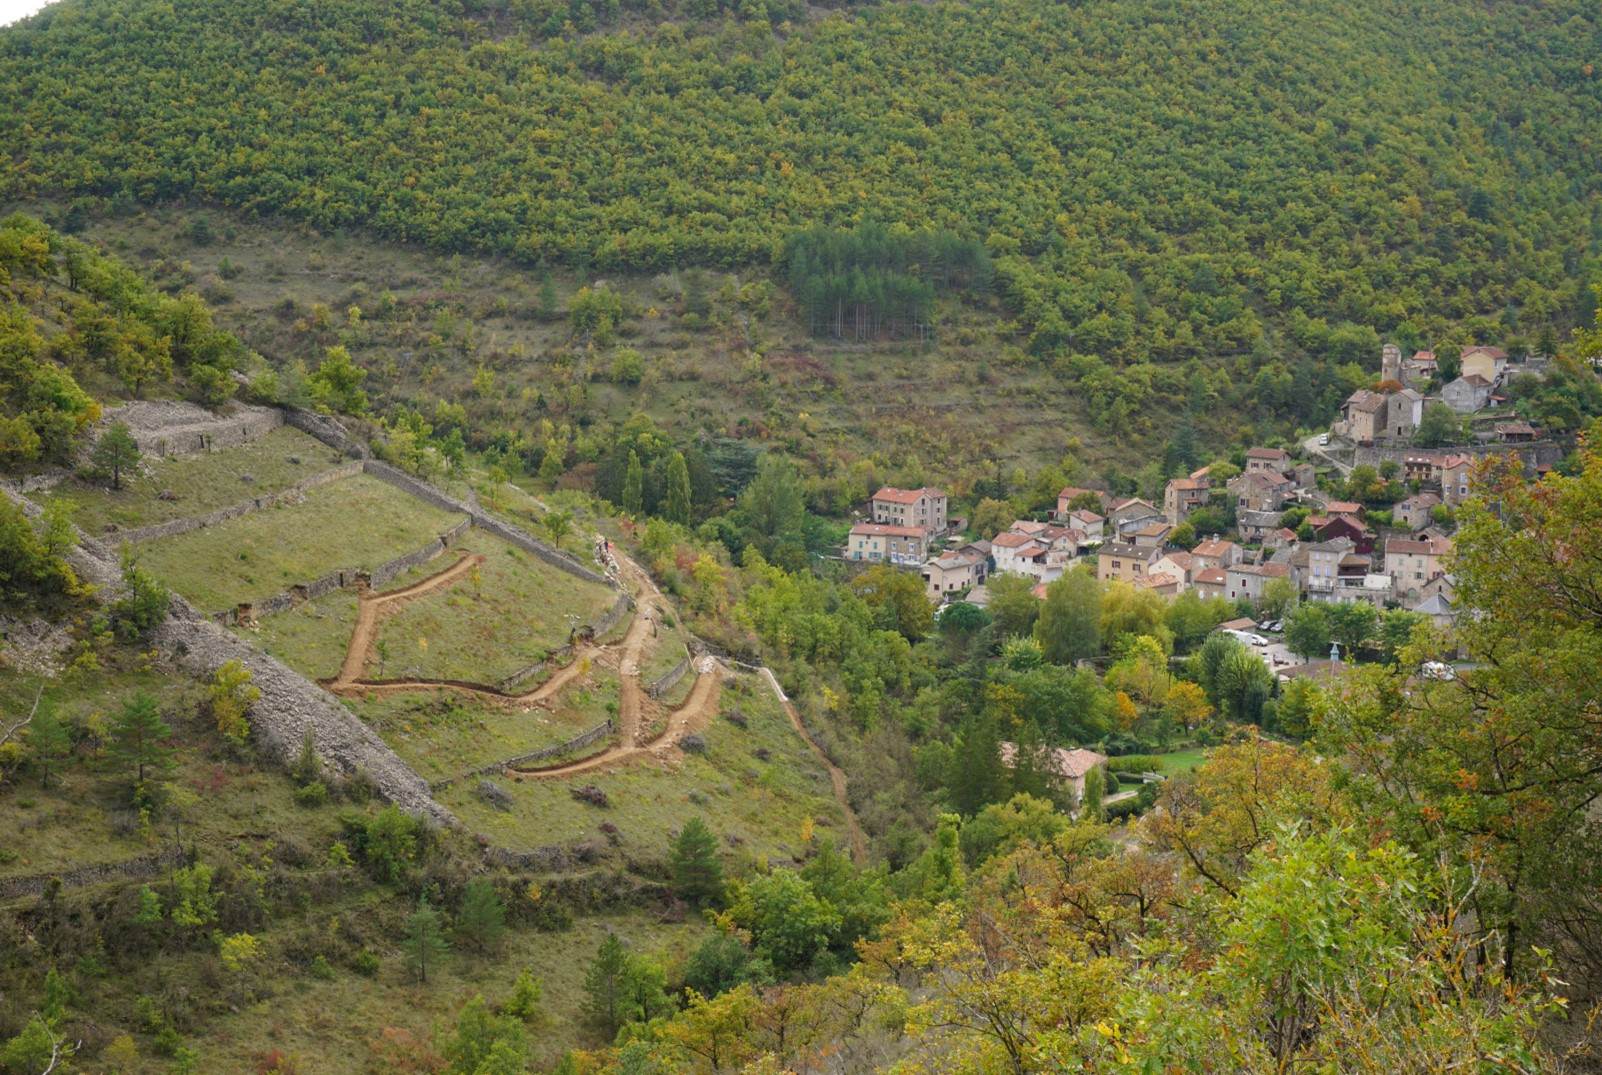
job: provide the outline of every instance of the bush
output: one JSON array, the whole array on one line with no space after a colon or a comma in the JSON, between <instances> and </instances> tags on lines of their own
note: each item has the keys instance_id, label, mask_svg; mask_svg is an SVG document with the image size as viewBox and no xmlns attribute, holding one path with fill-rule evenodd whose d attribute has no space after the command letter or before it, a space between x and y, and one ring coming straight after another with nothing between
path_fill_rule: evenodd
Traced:
<instances>
[{"instance_id":1,"label":"bush","mask_svg":"<svg viewBox=\"0 0 1602 1075\"><path fill-rule=\"evenodd\" d=\"M1136 773L1152 771L1161 771L1162 761L1160 755L1142 754L1133 754L1109 758L1107 765L1109 771L1115 773Z\"/></svg>"}]
</instances>

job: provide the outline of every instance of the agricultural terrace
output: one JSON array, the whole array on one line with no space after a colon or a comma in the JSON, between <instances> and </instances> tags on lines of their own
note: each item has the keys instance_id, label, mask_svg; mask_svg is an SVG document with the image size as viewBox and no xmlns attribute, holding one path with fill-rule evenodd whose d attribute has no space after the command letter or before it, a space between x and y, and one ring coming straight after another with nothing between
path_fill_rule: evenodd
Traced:
<instances>
[{"instance_id":1,"label":"agricultural terrace","mask_svg":"<svg viewBox=\"0 0 1602 1075\"><path fill-rule=\"evenodd\" d=\"M672 834L694 815L717 819L714 827L751 855L782 858L802 855L809 840L830 839L844 848L849 842L843 813L832 796L829 774L794 729L766 682L754 675L740 675L728 681L720 695L717 714L688 750L639 755L620 763L558 779L492 777L490 781L508 797L500 807L484 797L481 780L459 782L439 796L471 830L485 834L498 845L513 848L566 845L601 839L601 824L611 822L620 854L626 857L658 856ZM603 791L609 804L603 807L573 797L574 788L591 785Z\"/></svg>"},{"instance_id":2,"label":"agricultural terrace","mask_svg":"<svg viewBox=\"0 0 1602 1075\"><path fill-rule=\"evenodd\" d=\"M90 536L199 516L286 488L347 461L340 453L300 431L284 425L248 443L208 452L167 458L147 457L137 472L126 479L121 490L68 478L56 487L47 499L70 505L75 522Z\"/></svg>"},{"instance_id":3,"label":"agricultural terrace","mask_svg":"<svg viewBox=\"0 0 1602 1075\"><path fill-rule=\"evenodd\" d=\"M141 565L208 613L261 599L342 568L370 569L423 546L463 518L432 506L376 478L360 475L309 490L300 502L268 509L189 533L141 544L136 552Z\"/></svg>"},{"instance_id":4,"label":"agricultural terrace","mask_svg":"<svg viewBox=\"0 0 1602 1075\"><path fill-rule=\"evenodd\" d=\"M472 530L450 552L483 557L465 576L451 585L417 597L380 620L374 657L365 671L368 676L466 680L495 684L566 645L573 627L595 621L616 602L617 593L604 585L584 580L488 534ZM385 587L397 589L437 573L445 561L436 560L406 573Z\"/></svg>"},{"instance_id":5,"label":"agricultural terrace","mask_svg":"<svg viewBox=\"0 0 1602 1075\"><path fill-rule=\"evenodd\" d=\"M509 759L565 743L618 715L620 683L614 670L591 662L588 656L579 658L585 673L542 705L508 704L447 689L410 691L406 693L357 695L344 700L401 758L430 783L450 779ZM584 753L600 752L616 739L614 735L591 746Z\"/></svg>"}]
</instances>

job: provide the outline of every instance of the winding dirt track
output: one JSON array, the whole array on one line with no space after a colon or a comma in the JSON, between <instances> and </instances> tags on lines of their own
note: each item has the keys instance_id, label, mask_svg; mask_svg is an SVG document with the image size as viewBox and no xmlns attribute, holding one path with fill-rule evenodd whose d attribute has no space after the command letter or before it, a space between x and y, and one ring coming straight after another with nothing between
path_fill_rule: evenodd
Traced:
<instances>
[{"instance_id":1,"label":"winding dirt track","mask_svg":"<svg viewBox=\"0 0 1602 1075\"><path fill-rule=\"evenodd\" d=\"M584 759L544 768L507 768L504 775L515 780L564 778L647 757L670 758L685 737L704 730L717 715L723 679L730 671L713 656L696 661L697 678L684 704L669 714L664 730L647 742L640 742L645 695L640 679L640 661L649 635L661 616L663 598L646 572L628 557L620 557L618 573L633 582L637 611L620 646L619 736L617 744ZM438 573L393 591L359 594L358 616L339 675L323 683L331 692L344 695L380 695L448 690L503 704L531 706L547 702L587 673L595 656L610 647L581 644L575 649L574 658L538 687L522 694L510 694L486 685L454 680L375 680L362 677L372 659L380 618L410 600L451 587L485 559L482 555L468 554ZM861 865L867 862L867 841L847 794L847 778L813 738L770 669L759 667L796 731L828 773L834 794L846 820L853 859Z\"/></svg>"}]
</instances>

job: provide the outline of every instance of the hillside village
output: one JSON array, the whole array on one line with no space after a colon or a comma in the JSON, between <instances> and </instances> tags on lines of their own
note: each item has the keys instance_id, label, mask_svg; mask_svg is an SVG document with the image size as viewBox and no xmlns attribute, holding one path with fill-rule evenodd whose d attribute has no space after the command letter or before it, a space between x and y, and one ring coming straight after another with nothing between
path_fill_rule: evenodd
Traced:
<instances>
[{"instance_id":1,"label":"hillside village","mask_svg":"<svg viewBox=\"0 0 1602 1075\"><path fill-rule=\"evenodd\" d=\"M1241 615L1220 625L1251 644L1283 679L1321 671L1341 659L1338 645L1325 661L1263 637L1283 630L1284 612L1295 602L1364 603L1379 612L1401 609L1447 627L1456 616L1455 588L1450 569L1455 511L1471 494L1475 469L1486 456L1515 454L1530 474L1545 474L1572 446L1572 438L1549 436L1519 414L1509 392L1515 378L1545 378L1550 361L1536 354L1514 363L1500 347L1465 346L1448 369L1428 350L1404 359L1399 346L1384 345L1376 385L1351 393L1327 432L1310 437L1294 448L1252 446L1234 463L1217 462L1166 482L1160 502L1089 487L1065 486L1048 518L1018 518L1005 529L988 535L964 534L965 521L952 515L949 495L937 488L882 488L872 495L865 518L851 527L844 553L846 562L884 563L921 572L928 598L939 607L958 601L987 605L989 581L1002 574L1035 579L1035 594L1044 600L1047 586L1080 565L1103 583L1121 583L1170 598L1187 593L1235 602Z\"/></svg>"}]
</instances>

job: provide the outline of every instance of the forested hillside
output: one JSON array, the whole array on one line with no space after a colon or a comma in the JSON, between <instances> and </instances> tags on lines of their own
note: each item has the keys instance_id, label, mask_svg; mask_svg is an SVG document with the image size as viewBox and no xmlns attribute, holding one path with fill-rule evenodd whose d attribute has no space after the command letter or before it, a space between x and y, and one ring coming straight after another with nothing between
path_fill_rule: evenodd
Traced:
<instances>
[{"instance_id":1,"label":"forested hillside","mask_svg":"<svg viewBox=\"0 0 1602 1075\"><path fill-rule=\"evenodd\" d=\"M199 195L259 213L284 213L324 226L361 224L387 236L566 262L600 271L770 263L788 234L815 225L860 222L948 230L986 243L1001 291L1034 353L1070 358L1061 369L1115 414L1142 412L1160 390L1145 362L1250 352L1273 399L1294 410L1334 361L1370 356L1380 332L1406 345L1472 337L1550 345L1587 319L1601 225L1601 14L1581 2L1520 5L1121 0L1099 3L886 4L816 16L750 3L719 21L690 18L706 5L639 12L575 2L560 29L548 6L499 0L447 3L70 0L0 39L0 144L8 148L0 198L62 190L127 202ZM1112 379L1103 363L1136 370Z\"/></svg>"}]
</instances>

